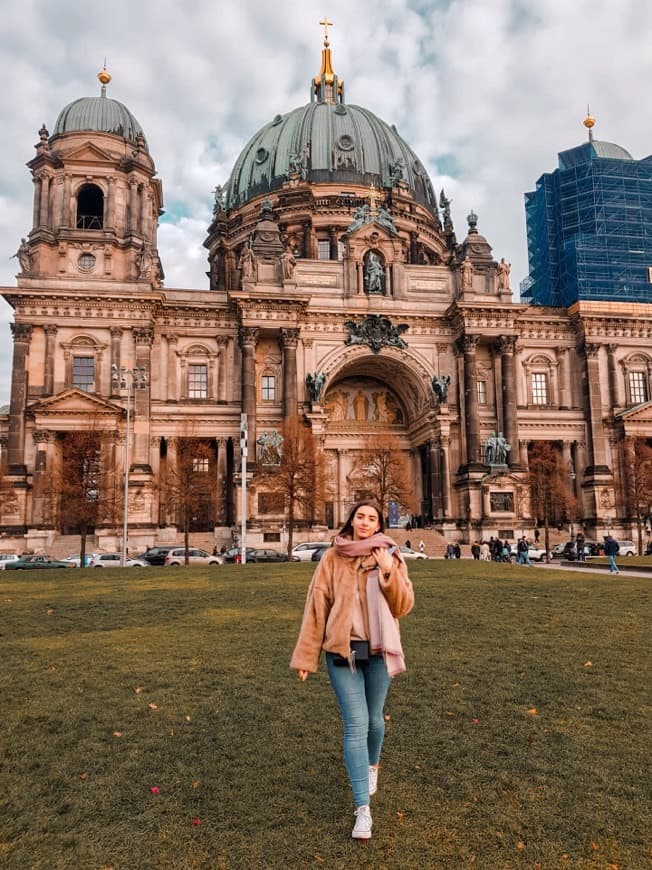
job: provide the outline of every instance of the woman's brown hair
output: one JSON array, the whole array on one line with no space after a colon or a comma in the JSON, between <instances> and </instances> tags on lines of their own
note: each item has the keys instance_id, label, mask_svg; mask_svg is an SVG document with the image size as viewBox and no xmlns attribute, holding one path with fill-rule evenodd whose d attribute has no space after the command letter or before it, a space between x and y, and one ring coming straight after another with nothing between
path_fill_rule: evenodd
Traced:
<instances>
[{"instance_id":1,"label":"woman's brown hair","mask_svg":"<svg viewBox=\"0 0 652 870\"><path fill-rule=\"evenodd\" d=\"M339 532L340 536L353 538L353 528L352 523L356 513L361 507L365 506L370 507L375 510L378 516L379 532L384 532L385 528L384 523L384 517L379 505L372 499L364 499L357 502L352 508L345 523Z\"/></svg>"}]
</instances>

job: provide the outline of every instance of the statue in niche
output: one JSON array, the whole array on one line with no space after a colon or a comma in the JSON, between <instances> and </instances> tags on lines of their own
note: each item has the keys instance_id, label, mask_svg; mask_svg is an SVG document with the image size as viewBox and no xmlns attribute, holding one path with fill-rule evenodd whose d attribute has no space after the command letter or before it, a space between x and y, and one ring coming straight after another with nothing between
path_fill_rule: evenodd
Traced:
<instances>
[{"instance_id":1,"label":"statue in niche","mask_svg":"<svg viewBox=\"0 0 652 870\"><path fill-rule=\"evenodd\" d=\"M442 375L433 377L432 382L432 388L440 404L444 404L447 399L447 394L451 381L451 375Z\"/></svg>"},{"instance_id":2,"label":"statue in niche","mask_svg":"<svg viewBox=\"0 0 652 870\"><path fill-rule=\"evenodd\" d=\"M356 421L365 421L368 419L370 402L368 398L360 388L353 400L353 407Z\"/></svg>"},{"instance_id":3,"label":"statue in niche","mask_svg":"<svg viewBox=\"0 0 652 870\"><path fill-rule=\"evenodd\" d=\"M403 423L403 413L395 396L390 392L386 392L386 402L388 417L390 423Z\"/></svg>"},{"instance_id":4,"label":"statue in niche","mask_svg":"<svg viewBox=\"0 0 652 870\"><path fill-rule=\"evenodd\" d=\"M266 429L261 436L256 441L258 446L257 457L261 465L279 465L282 457L282 449L283 437L278 431L274 430L268 433Z\"/></svg>"},{"instance_id":5,"label":"statue in niche","mask_svg":"<svg viewBox=\"0 0 652 870\"><path fill-rule=\"evenodd\" d=\"M22 238L21 243L17 251L10 259L17 258L20 266L21 272L26 273L31 272L33 258L26 238Z\"/></svg>"},{"instance_id":6,"label":"statue in niche","mask_svg":"<svg viewBox=\"0 0 652 870\"><path fill-rule=\"evenodd\" d=\"M339 390L329 392L325 406L331 422L337 422L345 420L347 416L348 406L348 394Z\"/></svg>"},{"instance_id":7,"label":"statue in niche","mask_svg":"<svg viewBox=\"0 0 652 870\"><path fill-rule=\"evenodd\" d=\"M510 278L511 264L506 262L504 258L502 258L498 266L498 285L499 289L504 290L510 289Z\"/></svg>"},{"instance_id":8,"label":"statue in niche","mask_svg":"<svg viewBox=\"0 0 652 870\"><path fill-rule=\"evenodd\" d=\"M462 263L461 270L462 283L463 289L472 289L473 283L474 267L467 255Z\"/></svg>"},{"instance_id":9,"label":"statue in niche","mask_svg":"<svg viewBox=\"0 0 652 870\"><path fill-rule=\"evenodd\" d=\"M143 242L138 252L136 259L136 263L138 271L138 278L148 278L152 270L153 260L147 244Z\"/></svg>"},{"instance_id":10,"label":"statue in niche","mask_svg":"<svg viewBox=\"0 0 652 870\"><path fill-rule=\"evenodd\" d=\"M306 376L306 384L311 402L318 403L326 380L326 374L315 372L314 376L309 373Z\"/></svg>"},{"instance_id":11,"label":"statue in niche","mask_svg":"<svg viewBox=\"0 0 652 870\"><path fill-rule=\"evenodd\" d=\"M243 246L238 263L238 267L241 272L242 279L254 279L255 273L255 257L251 245L248 243Z\"/></svg>"},{"instance_id":12,"label":"statue in niche","mask_svg":"<svg viewBox=\"0 0 652 870\"><path fill-rule=\"evenodd\" d=\"M507 454L511 449L511 447L504 436L502 432L492 432L485 442L485 461L487 465L493 466L506 464Z\"/></svg>"},{"instance_id":13,"label":"statue in niche","mask_svg":"<svg viewBox=\"0 0 652 870\"><path fill-rule=\"evenodd\" d=\"M378 256L372 251L367 254L364 270L364 279L365 289L368 294L374 294L385 295L385 269Z\"/></svg>"},{"instance_id":14,"label":"statue in niche","mask_svg":"<svg viewBox=\"0 0 652 870\"><path fill-rule=\"evenodd\" d=\"M281 268L283 279L290 281L294 278L295 270L297 261L290 248L288 246L280 258Z\"/></svg>"}]
</instances>

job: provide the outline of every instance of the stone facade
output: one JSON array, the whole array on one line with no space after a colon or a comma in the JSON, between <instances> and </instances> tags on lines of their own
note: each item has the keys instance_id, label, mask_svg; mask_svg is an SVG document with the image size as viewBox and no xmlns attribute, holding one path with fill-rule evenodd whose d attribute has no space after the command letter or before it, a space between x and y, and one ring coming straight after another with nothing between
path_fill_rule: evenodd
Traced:
<instances>
[{"instance_id":1,"label":"stone facade","mask_svg":"<svg viewBox=\"0 0 652 870\"><path fill-rule=\"evenodd\" d=\"M166 483L175 469L177 438L191 436L209 447L206 469L214 482L214 497L193 521L221 542L239 520L240 418L246 412L249 426L249 518L260 535L279 531L284 516L261 513L256 483L257 436L297 414L312 428L327 459L333 495L324 517L332 527L341 523L355 496L356 459L370 434L396 437L408 458L421 515L450 538L466 541L489 535L528 532L534 525L527 482L528 446L538 440L554 441L563 458L585 528L596 535L609 528L631 533L631 510L623 490L619 445L627 434L652 439L652 305L579 301L567 310L512 302L508 265L495 260L471 213L465 240L457 241L443 193L439 210L421 201L399 175L370 189L364 178L329 184L295 168L275 190L259 192L232 209L218 197L206 239L211 275L206 291L165 288L156 245L157 217L164 203L149 151L112 133L84 130L42 137L30 166L35 182L34 219L16 286L0 290L15 312L13 374L9 414L0 420L0 442L9 490L0 520L4 533L36 539L53 528L39 508L37 479L61 461L65 433L93 426L102 434L102 462L120 478L124 471L127 400L130 404L129 538L147 544L175 537L177 521L166 500ZM486 439L500 431L510 446L499 465L487 465ZM142 380L138 389L114 376L123 369ZM95 533L104 541L117 531L108 527Z\"/></svg>"}]
</instances>

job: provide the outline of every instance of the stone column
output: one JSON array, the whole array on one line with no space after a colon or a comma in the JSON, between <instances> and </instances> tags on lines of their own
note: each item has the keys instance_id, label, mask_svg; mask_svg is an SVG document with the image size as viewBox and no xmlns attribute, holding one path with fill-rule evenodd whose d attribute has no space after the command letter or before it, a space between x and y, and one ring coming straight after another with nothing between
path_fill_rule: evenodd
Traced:
<instances>
[{"instance_id":1,"label":"stone column","mask_svg":"<svg viewBox=\"0 0 652 870\"><path fill-rule=\"evenodd\" d=\"M165 397L167 401L178 401L179 397L178 393L177 360L176 348L178 340L177 334L169 333L166 337L168 352L167 376L166 393Z\"/></svg>"},{"instance_id":2,"label":"stone column","mask_svg":"<svg viewBox=\"0 0 652 870\"><path fill-rule=\"evenodd\" d=\"M121 343L123 331L121 327L114 326L110 328L111 340L111 397L116 398L120 397L120 388L119 379L113 378L113 365L119 372L121 365Z\"/></svg>"},{"instance_id":3,"label":"stone column","mask_svg":"<svg viewBox=\"0 0 652 870\"><path fill-rule=\"evenodd\" d=\"M34 176L34 189L33 212L33 228L38 228L40 221L41 200L42 182L42 176L39 174Z\"/></svg>"},{"instance_id":4,"label":"stone column","mask_svg":"<svg viewBox=\"0 0 652 870\"><path fill-rule=\"evenodd\" d=\"M228 340L226 336L217 336L218 356L218 371L217 402L220 404L225 404L227 400L226 395L227 381L226 364Z\"/></svg>"},{"instance_id":5,"label":"stone column","mask_svg":"<svg viewBox=\"0 0 652 870\"><path fill-rule=\"evenodd\" d=\"M568 409L572 407L571 394L570 369L569 348L560 346L557 350L557 357L560 369L560 384L559 403L561 409Z\"/></svg>"},{"instance_id":6,"label":"stone column","mask_svg":"<svg viewBox=\"0 0 652 870\"><path fill-rule=\"evenodd\" d=\"M480 424L478 407L476 365L476 349L480 336L465 334L462 340L462 348L464 356L464 386L466 441L467 447L467 465L478 464L480 460Z\"/></svg>"},{"instance_id":7,"label":"stone column","mask_svg":"<svg viewBox=\"0 0 652 870\"><path fill-rule=\"evenodd\" d=\"M72 198L71 194L72 176L69 172L64 175L63 200L62 221L62 225L69 228L72 227Z\"/></svg>"},{"instance_id":8,"label":"stone column","mask_svg":"<svg viewBox=\"0 0 652 870\"><path fill-rule=\"evenodd\" d=\"M50 177L44 173L41 177L41 190L40 203L39 226L46 227L49 225L49 203Z\"/></svg>"},{"instance_id":9,"label":"stone column","mask_svg":"<svg viewBox=\"0 0 652 870\"><path fill-rule=\"evenodd\" d=\"M442 496L441 461L441 451L439 442L433 438L429 443L430 486L431 493L430 504L430 512L434 520L443 515L442 508Z\"/></svg>"},{"instance_id":10,"label":"stone column","mask_svg":"<svg viewBox=\"0 0 652 870\"><path fill-rule=\"evenodd\" d=\"M507 455L507 462L510 468L519 464L519 459L517 447L518 443L518 428L516 398L516 381L514 356L516 341L515 336L505 336L498 341L498 349L501 355L503 429L503 434L512 448Z\"/></svg>"},{"instance_id":11,"label":"stone column","mask_svg":"<svg viewBox=\"0 0 652 870\"><path fill-rule=\"evenodd\" d=\"M299 329L281 329L281 344L283 352L283 414L285 419L296 416L298 400L297 377L297 347L299 335Z\"/></svg>"},{"instance_id":12,"label":"stone column","mask_svg":"<svg viewBox=\"0 0 652 870\"><path fill-rule=\"evenodd\" d=\"M129 233L133 235L137 233L138 229L138 181L134 178L129 178Z\"/></svg>"},{"instance_id":13,"label":"stone column","mask_svg":"<svg viewBox=\"0 0 652 870\"><path fill-rule=\"evenodd\" d=\"M25 414L27 383L27 368L26 364L33 329L32 325L23 323L11 323L11 327L14 343L8 429L8 469L10 474L21 475L26 473L24 456L25 440Z\"/></svg>"},{"instance_id":14,"label":"stone column","mask_svg":"<svg viewBox=\"0 0 652 870\"><path fill-rule=\"evenodd\" d=\"M242 410L247 416L249 457L251 461L255 461L256 457L256 403L255 360L256 345L259 329L254 327L242 327L239 336L242 355L242 375L241 379L242 387L241 394Z\"/></svg>"},{"instance_id":15,"label":"stone column","mask_svg":"<svg viewBox=\"0 0 652 870\"><path fill-rule=\"evenodd\" d=\"M48 519L43 491L43 476L47 469L48 444L53 440L53 433L46 430L37 430L31 433L35 451L31 523L38 526L47 525Z\"/></svg>"},{"instance_id":16,"label":"stone column","mask_svg":"<svg viewBox=\"0 0 652 870\"><path fill-rule=\"evenodd\" d=\"M132 462L134 466L140 466L145 470L149 470L149 442L151 371L151 349L153 338L153 329L146 327L133 329L135 344L135 367L140 371L144 370L146 377L146 381L143 387L134 389L133 400L133 416L134 448Z\"/></svg>"},{"instance_id":17,"label":"stone column","mask_svg":"<svg viewBox=\"0 0 652 870\"><path fill-rule=\"evenodd\" d=\"M337 227L329 226L329 255L331 260L338 260L338 244Z\"/></svg>"},{"instance_id":18,"label":"stone column","mask_svg":"<svg viewBox=\"0 0 652 870\"><path fill-rule=\"evenodd\" d=\"M587 423L588 435L589 465L592 471L607 472L605 444L605 435L603 425L603 409L600 386L600 363L599 356L600 344L585 344L584 349L586 372L587 405L589 412Z\"/></svg>"},{"instance_id":19,"label":"stone column","mask_svg":"<svg viewBox=\"0 0 652 870\"><path fill-rule=\"evenodd\" d=\"M56 228L63 226L64 206L64 179L60 176L58 176L55 181L53 209L53 226Z\"/></svg>"},{"instance_id":20,"label":"stone column","mask_svg":"<svg viewBox=\"0 0 652 870\"><path fill-rule=\"evenodd\" d=\"M618 370L616 359L616 352L619 346L615 344L607 344L608 357L607 355L608 363L609 392L612 409L623 407L623 401L621 393L619 389Z\"/></svg>"},{"instance_id":21,"label":"stone column","mask_svg":"<svg viewBox=\"0 0 652 870\"><path fill-rule=\"evenodd\" d=\"M227 507L226 503L227 483L227 439L223 438L217 438L217 462L216 466L217 476L216 484L217 488L217 496L216 500L217 514L219 520L218 525L226 525L227 521Z\"/></svg>"},{"instance_id":22,"label":"stone column","mask_svg":"<svg viewBox=\"0 0 652 870\"><path fill-rule=\"evenodd\" d=\"M106 210L106 222L105 229L115 230L115 198L116 180L115 176L109 176L108 181L108 192Z\"/></svg>"},{"instance_id":23,"label":"stone column","mask_svg":"<svg viewBox=\"0 0 652 870\"><path fill-rule=\"evenodd\" d=\"M346 491L346 457L349 451L345 449L337 449L337 508L336 525L341 528L346 518L346 509L344 504Z\"/></svg>"},{"instance_id":24,"label":"stone column","mask_svg":"<svg viewBox=\"0 0 652 870\"><path fill-rule=\"evenodd\" d=\"M147 233L148 219L148 193L144 184L139 189L139 232L146 240L148 237Z\"/></svg>"},{"instance_id":25,"label":"stone column","mask_svg":"<svg viewBox=\"0 0 652 870\"><path fill-rule=\"evenodd\" d=\"M55 340L58 330L57 326L53 324L49 324L44 327L45 339L44 383L44 395L48 396L54 394L54 371L55 349Z\"/></svg>"}]
</instances>

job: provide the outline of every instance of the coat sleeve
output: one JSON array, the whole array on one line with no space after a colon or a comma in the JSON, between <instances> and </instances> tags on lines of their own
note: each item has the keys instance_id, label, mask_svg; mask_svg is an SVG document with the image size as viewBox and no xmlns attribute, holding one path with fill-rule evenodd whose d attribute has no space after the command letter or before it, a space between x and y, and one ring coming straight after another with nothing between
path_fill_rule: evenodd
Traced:
<instances>
[{"instance_id":1,"label":"coat sleeve","mask_svg":"<svg viewBox=\"0 0 652 870\"><path fill-rule=\"evenodd\" d=\"M305 670L315 674L318 668L318 663L324 639L326 625L332 604L332 570L331 559L328 550L323 556L314 573L309 587L300 630L291 660L290 667L296 670Z\"/></svg>"},{"instance_id":2,"label":"coat sleeve","mask_svg":"<svg viewBox=\"0 0 652 870\"><path fill-rule=\"evenodd\" d=\"M394 617L399 618L410 612L414 604L414 594L412 584L409 578L405 562L394 559L394 566L387 580L380 572L379 577L380 587Z\"/></svg>"}]
</instances>

